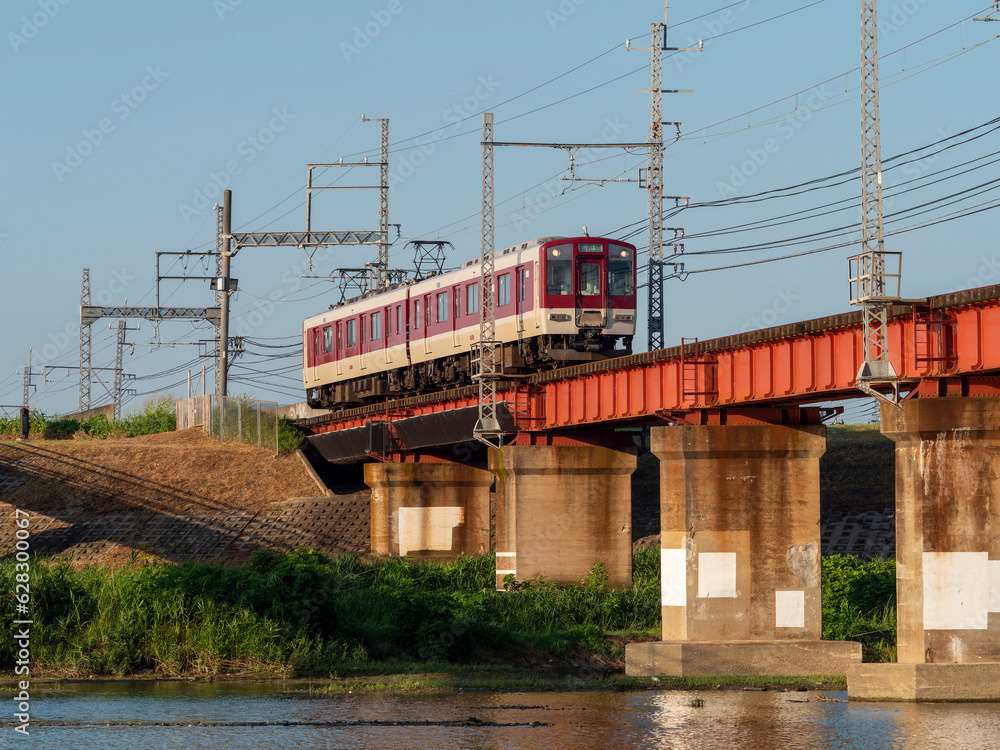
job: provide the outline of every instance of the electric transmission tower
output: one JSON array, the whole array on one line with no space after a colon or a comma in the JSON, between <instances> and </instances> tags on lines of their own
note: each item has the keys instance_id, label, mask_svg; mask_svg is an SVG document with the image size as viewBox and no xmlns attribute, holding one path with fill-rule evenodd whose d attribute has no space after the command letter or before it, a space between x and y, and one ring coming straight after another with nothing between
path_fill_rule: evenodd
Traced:
<instances>
[{"instance_id":1,"label":"electric transmission tower","mask_svg":"<svg viewBox=\"0 0 1000 750\"><path fill-rule=\"evenodd\" d=\"M899 297L901 252L887 253L884 249L882 182L880 135L876 6L875 0L861 0L861 105L862 163L862 252L849 258L851 304L861 306L863 314L863 362L856 379L858 389L882 400L897 403L899 396L899 380L889 358L888 345L888 314L891 304L903 301ZM889 386L892 394L888 397L875 389L875 385ZM887 262L893 266L893 270L887 269Z\"/></svg>"}]
</instances>

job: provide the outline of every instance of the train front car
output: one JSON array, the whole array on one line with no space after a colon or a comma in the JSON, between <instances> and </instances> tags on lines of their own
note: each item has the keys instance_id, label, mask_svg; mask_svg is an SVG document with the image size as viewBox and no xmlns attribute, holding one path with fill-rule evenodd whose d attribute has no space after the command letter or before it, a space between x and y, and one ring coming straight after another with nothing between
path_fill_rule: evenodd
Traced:
<instances>
[{"instance_id":1,"label":"train front car","mask_svg":"<svg viewBox=\"0 0 1000 750\"><path fill-rule=\"evenodd\" d=\"M636 252L634 246L620 241L596 237L560 238L546 243L540 247L541 274L541 329L540 349L546 358L560 365L630 355L636 322Z\"/></svg>"}]
</instances>

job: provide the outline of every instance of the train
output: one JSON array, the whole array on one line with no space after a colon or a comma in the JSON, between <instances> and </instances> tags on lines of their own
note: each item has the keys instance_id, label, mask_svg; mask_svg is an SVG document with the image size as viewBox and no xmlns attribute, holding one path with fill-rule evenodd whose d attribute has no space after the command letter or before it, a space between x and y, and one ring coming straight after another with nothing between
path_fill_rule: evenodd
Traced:
<instances>
[{"instance_id":1,"label":"train","mask_svg":"<svg viewBox=\"0 0 1000 750\"><path fill-rule=\"evenodd\" d=\"M474 259L456 269L408 281L343 302L303 321L303 381L308 404L315 408L337 409L471 384L473 380L473 349L479 340L483 291L480 259ZM573 237L543 237L496 252L494 264L495 326L496 355L504 373L517 375L631 354L636 322L636 248L628 242L586 235Z\"/></svg>"}]
</instances>

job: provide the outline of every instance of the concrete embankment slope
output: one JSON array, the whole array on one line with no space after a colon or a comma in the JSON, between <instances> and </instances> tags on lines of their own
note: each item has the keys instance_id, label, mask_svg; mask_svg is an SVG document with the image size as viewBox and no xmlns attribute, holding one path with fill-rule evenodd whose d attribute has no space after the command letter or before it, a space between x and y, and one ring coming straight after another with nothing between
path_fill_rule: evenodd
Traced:
<instances>
[{"instance_id":1,"label":"concrete embankment slope","mask_svg":"<svg viewBox=\"0 0 1000 750\"><path fill-rule=\"evenodd\" d=\"M295 454L275 459L270 450L213 442L193 430L131 439L0 442L0 557L14 550L14 505L31 513L31 550L68 557L80 562L112 562L130 557L133 550L172 560L241 561L260 548L283 550L305 546L324 552L370 553L370 495L357 472L343 466L319 465L319 475L337 494L328 496ZM844 553L889 557L894 556L894 446L872 426L830 427L821 469L822 554ZM632 481L633 541L639 546L659 546L659 465L654 455L642 455Z\"/></svg>"},{"instance_id":2,"label":"concrete embankment slope","mask_svg":"<svg viewBox=\"0 0 1000 750\"><path fill-rule=\"evenodd\" d=\"M367 497L351 495L328 496L316 483L296 455L275 458L269 449L213 442L194 430L126 439L0 442L0 555L10 554L15 545L14 507L30 513L30 547L33 552L69 557L81 563L127 560L133 551L173 560L243 560L260 547L280 550L305 546L326 551L367 552L369 535Z\"/></svg>"}]
</instances>

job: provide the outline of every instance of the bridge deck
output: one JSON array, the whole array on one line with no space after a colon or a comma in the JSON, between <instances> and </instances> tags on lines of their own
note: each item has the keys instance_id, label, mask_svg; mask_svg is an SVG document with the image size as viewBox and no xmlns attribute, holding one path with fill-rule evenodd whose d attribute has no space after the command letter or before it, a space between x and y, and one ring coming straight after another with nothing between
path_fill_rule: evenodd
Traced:
<instances>
[{"instance_id":1,"label":"bridge deck","mask_svg":"<svg viewBox=\"0 0 1000 750\"><path fill-rule=\"evenodd\" d=\"M708 408L742 408L760 406L798 406L858 396L855 379L863 359L862 313L857 311L619 358L543 372L500 385L497 398L506 402L521 431L542 431L585 426L638 424L661 420L665 414ZM930 379L974 377L980 393L1000 393L1000 284L928 298L926 306L898 305L889 310L889 357L899 377L914 383ZM370 405L302 421L313 434L361 426L371 421L414 416L478 405L478 388L473 386Z\"/></svg>"}]
</instances>

